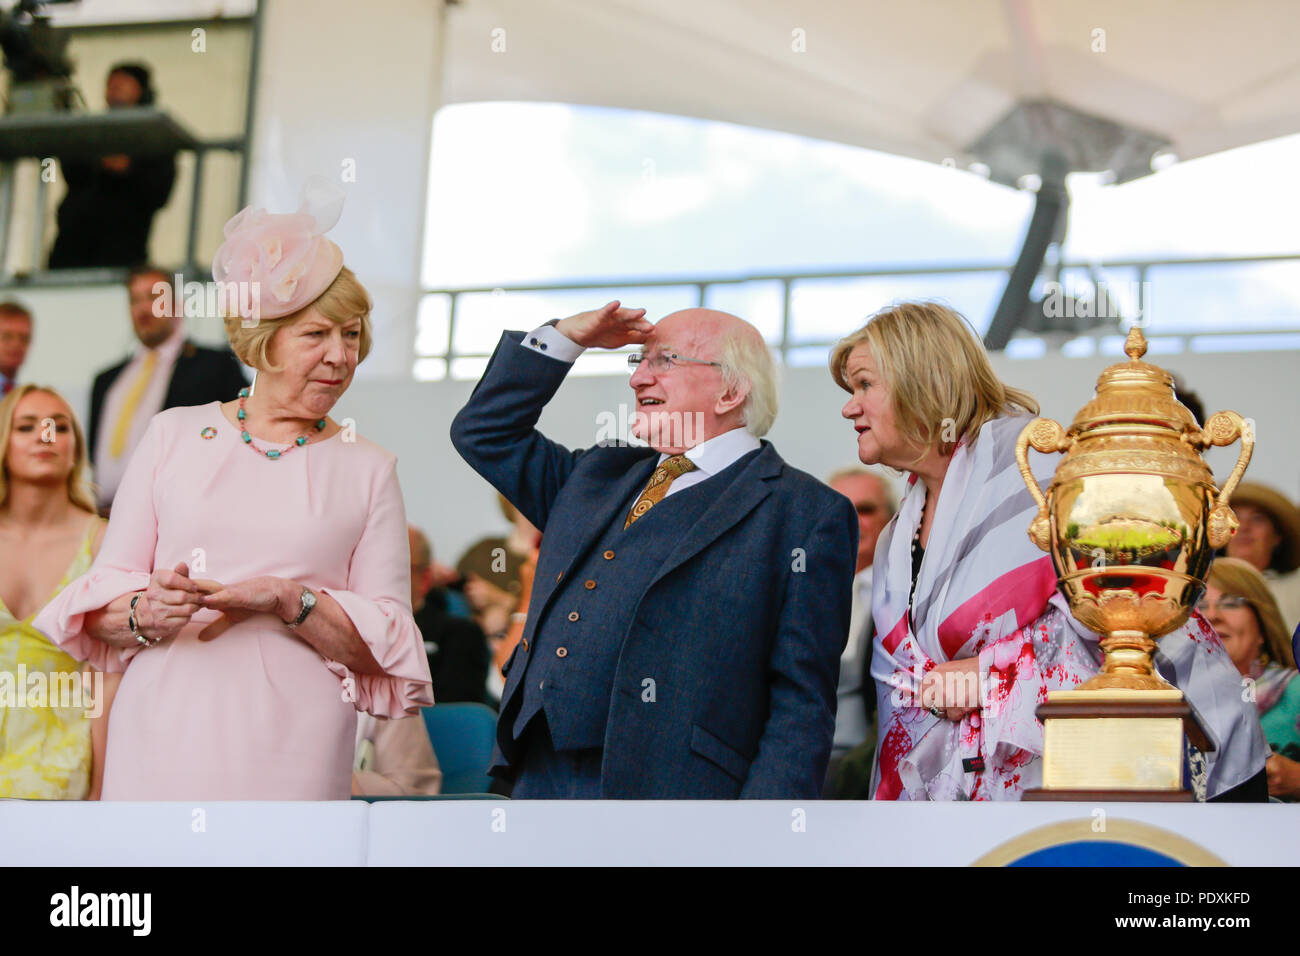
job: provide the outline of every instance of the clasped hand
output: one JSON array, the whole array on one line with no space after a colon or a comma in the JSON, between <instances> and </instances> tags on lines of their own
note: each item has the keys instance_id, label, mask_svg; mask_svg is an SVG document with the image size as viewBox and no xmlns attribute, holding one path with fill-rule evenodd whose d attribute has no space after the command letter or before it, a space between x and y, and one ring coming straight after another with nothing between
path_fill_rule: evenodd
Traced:
<instances>
[{"instance_id":1,"label":"clasped hand","mask_svg":"<svg viewBox=\"0 0 1300 956\"><path fill-rule=\"evenodd\" d=\"M959 660L940 662L922 678L920 701L922 706L939 708L947 720L958 721L979 710L979 671L978 658L967 658Z\"/></svg>"},{"instance_id":2,"label":"clasped hand","mask_svg":"<svg viewBox=\"0 0 1300 956\"><path fill-rule=\"evenodd\" d=\"M188 564L182 562L173 569L155 569L144 593L144 602L136 608L136 617L139 630L152 640L172 639L191 619L198 610L207 608L221 611L221 617L207 625L197 636L200 641L212 640L237 623L259 613L273 613L279 616L283 597L290 582L285 579L272 576L259 576L229 586L210 579L190 578Z\"/></svg>"}]
</instances>

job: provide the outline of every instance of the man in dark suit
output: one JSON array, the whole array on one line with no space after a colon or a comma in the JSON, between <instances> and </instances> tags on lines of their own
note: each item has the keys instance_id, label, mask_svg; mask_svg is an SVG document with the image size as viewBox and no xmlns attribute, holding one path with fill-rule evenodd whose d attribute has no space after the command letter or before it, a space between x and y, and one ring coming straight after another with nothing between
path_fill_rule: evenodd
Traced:
<instances>
[{"instance_id":1,"label":"man in dark suit","mask_svg":"<svg viewBox=\"0 0 1300 956\"><path fill-rule=\"evenodd\" d=\"M238 360L230 350L200 347L185 337L183 319L164 303L179 301L182 290L170 290L171 277L157 268L144 266L131 270L127 280L131 320L139 346L131 357L97 374L92 387L87 441L92 458L101 511L109 507L131 452L153 415L168 408L231 400L248 384Z\"/></svg>"},{"instance_id":2,"label":"man in dark suit","mask_svg":"<svg viewBox=\"0 0 1300 956\"><path fill-rule=\"evenodd\" d=\"M757 330L734 316L699 308L675 313L654 324L616 303L548 324L526 336L505 332L480 383L452 425L452 442L463 457L544 533L524 633L507 666L492 774L514 780L514 796L538 798L732 798L813 799L820 796L834 729L837 669L848 629L857 540L857 519L848 499L785 463L763 436L776 414L776 385L771 356ZM630 382L638 401L634 436L651 447L613 443L573 452L539 434L535 422L584 347L620 348L632 342L643 346Z\"/></svg>"}]
</instances>

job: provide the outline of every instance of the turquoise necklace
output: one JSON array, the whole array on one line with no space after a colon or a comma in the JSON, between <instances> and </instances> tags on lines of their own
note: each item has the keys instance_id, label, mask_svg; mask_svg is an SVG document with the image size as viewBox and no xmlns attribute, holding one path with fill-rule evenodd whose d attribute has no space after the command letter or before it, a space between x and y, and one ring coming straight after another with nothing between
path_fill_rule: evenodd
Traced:
<instances>
[{"instance_id":1,"label":"turquoise necklace","mask_svg":"<svg viewBox=\"0 0 1300 956\"><path fill-rule=\"evenodd\" d=\"M279 458L298 447L304 446L308 441L310 433L305 434L295 439L294 444L289 448L284 450L270 449L264 450L253 444L252 437L244 425L247 418L245 404L250 392L249 387L243 387L239 393L239 408L237 412L237 417L241 424L241 437L246 446L260 456L274 460ZM323 418L316 422L316 431L320 433L326 426L326 419Z\"/></svg>"}]
</instances>

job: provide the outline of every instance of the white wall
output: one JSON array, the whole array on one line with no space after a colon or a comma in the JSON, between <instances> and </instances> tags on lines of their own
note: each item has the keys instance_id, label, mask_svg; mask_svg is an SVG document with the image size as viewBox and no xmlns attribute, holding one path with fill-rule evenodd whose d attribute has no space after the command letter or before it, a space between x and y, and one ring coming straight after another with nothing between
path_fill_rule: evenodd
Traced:
<instances>
[{"instance_id":1,"label":"white wall","mask_svg":"<svg viewBox=\"0 0 1300 956\"><path fill-rule=\"evenodd\" d=\"M343 184L349 193L341 221L329 235L344 251L344 260L372 293L377 340L384 343L365 368L367 378L410 375L433 117L440 99L443 0L269 0L265 3L261 65L255 110L249 201L276 213L295 210L306 178L316 173Z\"/></svg>"}]
</instances>

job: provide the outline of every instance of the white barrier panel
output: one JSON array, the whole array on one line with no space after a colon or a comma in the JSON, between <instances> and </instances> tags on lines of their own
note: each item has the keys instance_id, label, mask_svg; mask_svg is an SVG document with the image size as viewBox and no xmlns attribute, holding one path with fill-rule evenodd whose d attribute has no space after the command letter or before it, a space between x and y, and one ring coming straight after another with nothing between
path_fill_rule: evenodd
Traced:
<instances>
[{"instance_id":1,"label":"white barrier panel","mask_svg":"<svg viewBox=\"0 0 1300 956\"><path fill-rule=\"evenodd\" d=\"M368 804L358 802L254 802L120 803L0 800L0 858L5 865L48 866L360 866L366 864Z\"/></svg>"},{"instance_id":2,"label":"white barrier panel","mask_svg":"<svg viewBox=\"0 0 1300 956\"><path fill-rule=\"evenodd\" d=\"M1005 864L1039 852L1038 862L1062 865L1169 865L1173 864L1294 865L1300 861L1300 807L1279 805L1000 803L921 804L862 802L520 802L483 801L436 804L385 802L371 806L369 865L873 865L962 866L981 861Z\"/></svg>"},{"instance_id":3,"label":"white barrier panel","mask_svg":"<svg viewBox=\"0 0 1300 956\"><path fill-rule=\"evenodd\" d=\"M1300 807L1280 805L1067 804L1063 803L925 804L846 802L542 802L477 801L265 803L101 803L0 801L0 859L8 866L192 865L197 866L587 865L891 865L939 866L1033 862L1051 865L1295 865L1300 862Z\"/></svg>"}]
</instances>

